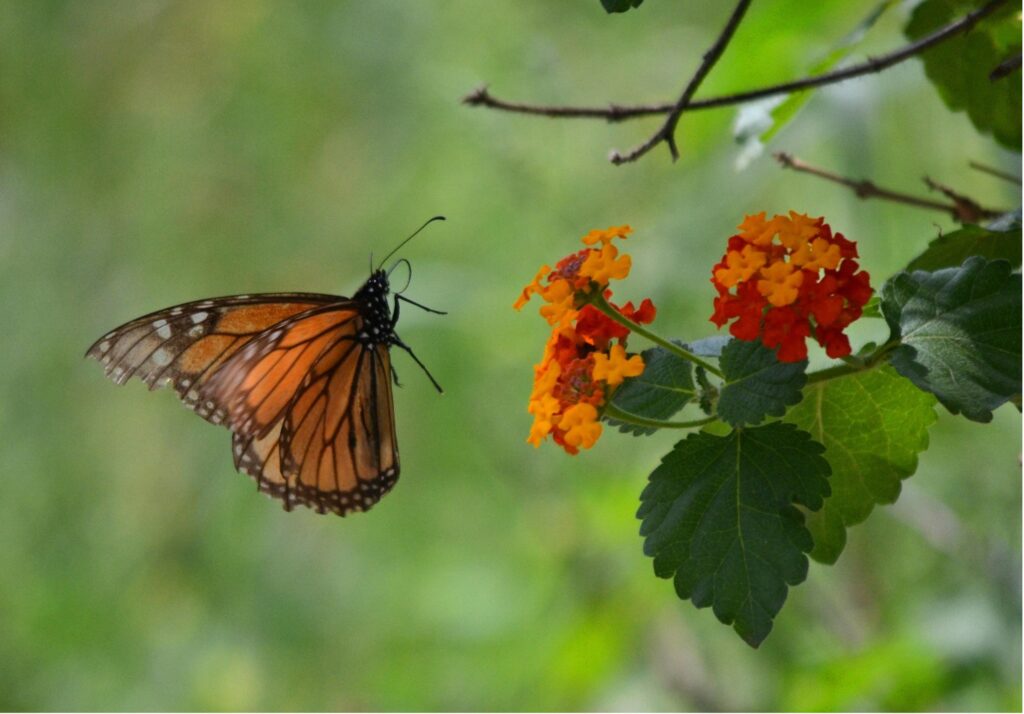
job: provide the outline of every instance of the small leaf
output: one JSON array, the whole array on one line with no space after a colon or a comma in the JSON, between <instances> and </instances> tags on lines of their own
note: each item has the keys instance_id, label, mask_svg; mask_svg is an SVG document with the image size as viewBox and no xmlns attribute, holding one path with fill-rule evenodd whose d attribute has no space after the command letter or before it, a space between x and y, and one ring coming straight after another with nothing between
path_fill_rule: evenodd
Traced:
<instances>
[{"instance_id":1,"label":"small leaf","mask_svg":"<svg viewBox=\"0 0 1024 714\"><path fill-rule=\"evenodd\" d=\"M935 398L901 377L888 366L812 384L806 388L803 401L786 413L785 420L795 424L825 446L825 456L833 470L829 482L832 492L821 511L808 517L808 527L816 544L810 556L819 562L834 563L845 545L845 529L866 519L876 504L894 503L900 493L901 481L914 473L917 467L917 455L928 447L928 428L936 421Z\"/></svg>"},{"instance_id":2,"label":"small leaf","mask_svg":"<svg viewBox=\"0 0 1024 714\"><path fill-rule=\"evenodd\" d=\"M815 93L812 88L782 96L746 103L739 109L733 127L733 139L740 147L740 153L736 163L738 171L744 169L761 154L764 146L790 121L794 118ZM860 43L882 15L890 8L897 4L895 0L882 0L844 37L822 58L808 67L806 75L811 76L826 73L847 58Z\"/></svg>"},{"instance_id":3,"label":"small leaf","mask_svg":"<svg viewBox=\"0 0 1024 714\"><path fill-rule=\"evenodd\" d=\"M1021 148L1021 83L1018 76L992 81L988 74L1006 58L1021 51L1020 5L1009 4L981 21L968 32L957 35L921 53L927 75L948 107L955 111L966 111L971 121L979 131L991 134L1002 144L1019 152ZM916 40L956 20L981 3L961 0L926 0L916 7L905 30L907 37Z\"/></svg>"},{"instance_id":4,"label":"small leaf","mask_svg":"<svg viewBox=\"0 0 1024 714\"><path fill-rule=\"evenodd\" d=\"M883 317L881 312L880 299L877 295L873 295L863 307L861 318L867 318L880 319Z\"/></svg>"},{"instance_id":5,"label":"small leaf","mask_svg":"<svg viewBox=\"0 0 1024 714\"><path fill-rule=\"evenodd\" d=\"M936 270L942 268L959 266L967 258L973 255L979 255L992 260L1001 259L1009 261L1013 268L1021 267L1021 243L1022 237L1020 211L1015 211L1000 217L986 228L969 224L956 231L940 236L931 242L924 252L908 265L907 270Z\"/></svg>"},{"instance_id":6,"label":"small leaf","mask_svg":"<svg viewBox=\"0 0 1024 714\"><path fill-rule=\"evenodd\" d=\"M988 261L975 255L958 267L930 271L900 272L884 285L882 291L882 309L894 337L900 338L901 344L892 353L891 362L897 371L922 389L933 393L949 411L975 421L988 422L992 417L991 411L1021 394L1021 276L1012 273L1007 261Z\"/></svg>"},{"instance_id":7,"label":"small leaf","mask_svg":"<svg viewBox=\"0 0 1024 714\"><path fill-rule=\"evenodd\" d=\"M896 5L896 0L882 0L823 58L811 66L806 74L812 76L822 74L832 69L849 55L862 41L881 16L890 8ZM770 128L760 136L761 141L767 143L796 115L813 94L813 90L802 90L791 94L770 112L773 122Z\"/></svg>"},{"instance_id":8,"label":"small leaf","mask_svg":"<svg viewBox=\"0 0 1024 714\"><path fill-rule=\"evenodd\" d=\"M637 8L642 4L643 0L601 0L601 4L602 4L607 13L620 13L625 12L633 8Z\"/></svg>"},{"instance_id":9,"label":"small leaf","mask_svg":"<svg viewBox=\"0 0 1024 714\"><path fill-rule=\"evenodd\" d=\"M834 564L838 559L847 542L846 527L839 512L826 501L822 509L816 512L810 512L806 514L805 524L811 535L815 545L809 555L818 562L826 564Z\"/></svg>"},{"instance_id":10,"label":"small leaf","mask_svg":"<svg viewBox=\"0 0 1024 714\"><path fill-rule=\"evenodd\" d=\"M692 364L660 346L642 352L645 365L643 374L627 380L612 394L611 404L622 410L642 417L661 420L668 419L696 397L696 392L692 375ZM653 434L655 429L633 425L608 418L609 423L618 426L620 431L637 435Z\"/></svg>"},{"instance_id":11,"label":"small leaf","mask_svg":"<svg viewBox=\"0 0 1024 714\"><path fill-rule=\"evenodd\" d=\"M758 424L768 416L782 416L788 407L801 400L801 390L806 382L807 361L792 363L778 362L774 351L755 341L732 340L721 353L720 364L726 378L718 403L718 417L734 426Z\"/></svg>"},{"instance_id":12,"label":"small leaf","mask_svg":"<svg viewBox=\"0 0 1024 714\"><path fill-rule=\"evenodd\" d=\"M772 622L787 597L788 587L804 581L809 564L805 555L814 545L795 503L816 511L829 493L829 465L821 455L824 448L792 424L774 423L761 427L735 430L725 437L696 432L678 443L652 474L642 494L639 512L645 554L654 558L655 574L664 578L673 577L678 597L692 600L696 607L712 606L718 620L731 625L748 644L757 647L771 630Z\"/></svg>"}]
</instances>

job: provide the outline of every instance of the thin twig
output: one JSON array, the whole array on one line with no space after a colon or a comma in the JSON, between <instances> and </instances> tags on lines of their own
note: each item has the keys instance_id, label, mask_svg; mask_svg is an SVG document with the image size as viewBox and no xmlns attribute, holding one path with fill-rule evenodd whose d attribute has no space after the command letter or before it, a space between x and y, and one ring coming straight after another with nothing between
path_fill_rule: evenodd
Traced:
<instances>
[{"instance_id":1,"label":"thin twig","mask_svg":"<svg viewBox=\"0 0 1024 714\"><path fill-rule=\"evenodd\" d=\"M974 169L994 176L1017 185L1022 185L1022 181L1021 178L975 161L970 161L969 166Z\"/></svg>"},{"instance_id":2,"label":"thin twig","mask_svg":"<svg viewBox=\"0 0 1024 714\"><path fill-rule=\"evenodd\" d=\"M1006 77L1015 71L1021 70L1022 57L1019 52L1017 55L1009 57L999 64L990 72L989 77L990 81L996 81Z\"/></svg>"},{"instance_id":3,"label":"thin twig","mask_svg":"<svg viewBox=\"0 0 1024 714\"><path fill-rule=\"evenodd\" d=\"M811 165L790 154L778 151L774 156L782 167L809 174L848 187L861 199L876 198L927 209L943 211L959 222L976 222L981 219L994 218L1004 212L996 210L983 208L974 201L928 179L930 187L943 191L953 202L948 203L910 195L881 187L869 180L855 180Z\"/></svg>"},{"instance_id":4,"label":"thin twig","mask_svg":"<svg viewBox=\"0 0 1024 714\"><path fill-rule=\"evenodd\" d=\"M938 191L954 202L957 220L963 223L977 223L983 219L991 219L1006 212L987 209L984 208L974 200L967 196L958 192L953 189L926 176L922 178L929 189Z\"/></svg>"},{"instance_id":5,"label":"thin twig","mask_svg":"<svg viewBox=\"0 0 1024 714\"><path fill-rule=\"evenodd\" d=\"M645 142L623 155L616 150L612 152L610 159L616 165L634 161L645 154L656 145L663 141L667 144L673 160L678 160L679 154L675 139L675 130L681 115L690 103L693 96L724 52L749 7L751 0L739 0L728 21L713 45L704 55L700 65L686 86L682 94L669 113L662 126Z\"/></svg>"},{"instance_id":6,"label":"thin twig","mask_svg":"<svg viewBox=\"0 0 1024 714\"><path fill-rule=\"evenodd\" d=\"M967 30L1005 4L1008 0L992 0L986 5L954 22L897 50L849 67L784 83L706 99L691 100L681 113L698 110L729 106L805 89L823 86L860 76L881 71L906 60L930 48ZM508 101L492 96L486 87L480 87L462 99L463 103L472 106L481 106L502 111L555 118L603 119L610 122L618 122L671 112L676 108L676 102L631 105L611 104L605 107L560 106L528 104Z\"/></svg>"}]
</instances>

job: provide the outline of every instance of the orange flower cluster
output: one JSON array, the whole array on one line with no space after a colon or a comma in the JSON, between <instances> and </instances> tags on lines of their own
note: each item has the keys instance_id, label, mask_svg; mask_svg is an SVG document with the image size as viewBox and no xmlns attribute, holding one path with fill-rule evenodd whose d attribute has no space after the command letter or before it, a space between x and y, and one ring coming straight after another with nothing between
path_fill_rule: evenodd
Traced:
<instances>
[{"instance_id":1,"label":"orange flower cluster","mask_svg":"<svg viewBox=\"0 0 1024 714\"><path fill-rule=\"evenodd\" d=\"M785 362L797 362L807 358L806 338L812 335L833 359L850 354L851 346L843 330L861 315L863 306L872 296L868 273L858 269L856 244L839 233L834 234L823 217L813 218L790 211L788 217L776 215L768 221L763 212L745 218L738 228L740 232L729 239L727 252L712 270L712 281L718 292L711 321L720 327L735 318L729 332L739 339L750 341L760 339L769 348L778 348L778 360Z\"/></svg>"},{"instance_id":2,"label":"orange flower cluster","mask_svg":"<svg viewBox=\"0 0 1024 714\"><path fill-rule=\"evenodd\" d=\"M631 267L630 256L620 255L612 240L625 239L632 230L628 225L589 232L582 240L587 247L559 261L554 269L544 264L513 306L518 310L536 293L545 301L539 312L553 328L542 359L534 368L535 378L528 410L535 418L527 442L538 446L549 435L570 454L592 447L601 434L600 409L615 388L627 378L643 373L644 363L639 355L628 356L624 346L630 331L592 305L589 301L596 293L610 299L609 281L626 277ZM610 305L629 320L641 324L651 323L657 310L648 298L636 308L631 301L622 306Z\"/></svg>"}]
</instances>

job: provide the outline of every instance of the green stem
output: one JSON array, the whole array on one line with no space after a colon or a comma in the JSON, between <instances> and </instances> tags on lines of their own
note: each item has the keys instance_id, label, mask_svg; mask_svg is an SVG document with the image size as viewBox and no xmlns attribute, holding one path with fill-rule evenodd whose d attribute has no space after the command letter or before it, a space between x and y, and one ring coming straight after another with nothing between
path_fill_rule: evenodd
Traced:
<instances>
[{"instance_id":1,"label":"green stem","mask_svg":"<svg viewBox=\"0 0 1024 714\"><path fill-rule=\"evenodd\" d=\"M619 421L637 426L659 429L682 429L698 427L715 421L716 417L712 416L684 422L665 421L647 418L622 410L609 403L603 408L603 416L609 417Z\"/></svg>"},{"instance_id":2,"label":"green stem","mask_svg":"<svg viewBox=\"0 0 1024 714\"><path fill-rule=\"evenodd\" d=\"M661 346L681 358L691 362L720 378L725 379L722 371L713 365L670 341L665 339L630 320L609 304L601 293L597 292L591 297L591 304L610 318L624 326L631 331Z\"/></svg>"},{"instance_id":3,"label":"green stem","mask_svg":"<svg viewBox=\"0 0 1024 714\"><path fill-rule=\"evenodd\" d=\"M862 359L846 357L841 358L846 363L808 374L807 385L842 377L859 372L873 369L886 362L887 355L900 344L896 341L885 344L873 353Z\"/></svg>"}]
</instances>

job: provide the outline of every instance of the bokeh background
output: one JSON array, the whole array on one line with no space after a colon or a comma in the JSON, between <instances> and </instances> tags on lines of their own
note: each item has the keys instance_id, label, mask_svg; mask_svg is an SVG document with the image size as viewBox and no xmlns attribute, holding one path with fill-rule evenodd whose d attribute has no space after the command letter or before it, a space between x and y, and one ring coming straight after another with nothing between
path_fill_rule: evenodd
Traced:
<instances>
[{"instance_id":1,"label":"bokeh background","mask_svg":"<svg viewBox=\"0 0 1024 714\"><path fill-rule=\"evenodd\" d=\"M618 125L525 118L461 106L460 97L486 81L499 96L548 102L654 101L675 97L727 12L713 3L650 2L626 16L606 16L596 0L509 2L381 0L334 2L25 2L0 3L0 284L4 345L0 360L0 707L7 709L1019 709L1021 705L1021 542L1020 415L1006 407L986 426L942 414L902 499L852 530L845 554L834 568L813 564L758 652L652 575L634 520L639 491L674 435L640 439L609 432L593 450L577 457L525 444L531 366L540 356L547 326L531 311L515 314L510 303L539 266L573 250L587 229L632 223L633 274L620 295L655 298L660 332L692 338L712 334L710 269L744 212L799 210L821 215L859 243L864 263L879 283L953 223L943 214L857 199L840 188L780 169L766 154L737 171L733 108L687 114L679 127L684 159L672 166L664 150L617 169L605 157L645 139L657 120ZM404 312L400 331L448 390L440 398L407 357L395 356L405 386L396 396L404 472L398 487L371 513L344 519L283 510L232 469L228 435L138 383L117 390L82 353L95 337L136 315L189 299L243 292L298 290L350 293L366 278L369 252L381 253L437 212L449 216L403 250L416 268L408 295L451 315ZM944 108L915 59L881 74L822 90L770 146L844 173L918 193L925 173L995 206L1016 207L1018 189L966 167L972 158L1020 174L1020 161ZM875 5L875 0L837 3L767 0L756 5L701 95L743 89L800 75ZM856 56L898 46L906 13L898 8L882 18ZM878 321L861 327L860 342L886 334Z\"/></svg>"}]
</instances>

